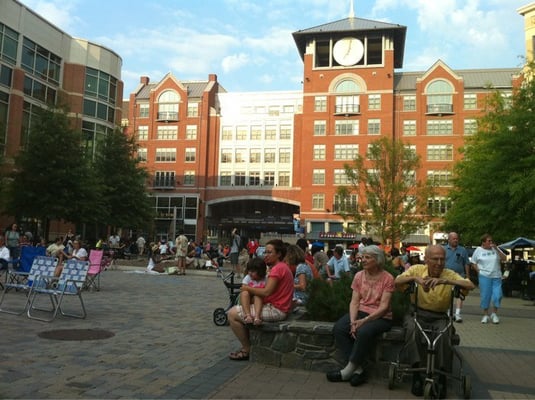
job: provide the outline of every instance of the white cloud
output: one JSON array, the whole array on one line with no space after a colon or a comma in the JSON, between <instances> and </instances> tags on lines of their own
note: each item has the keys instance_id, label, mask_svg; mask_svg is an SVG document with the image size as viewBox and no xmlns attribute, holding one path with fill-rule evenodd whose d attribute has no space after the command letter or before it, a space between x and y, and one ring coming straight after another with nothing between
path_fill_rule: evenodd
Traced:
<instances>
[{"instance_id":1,"label":"white cloud","mask_svg":"<svg viewBox=\"0 0 535 400\"><path fill-rule=\"evenodd\" d=\"M74 0L66 2L62 0L25 0L24 3L27 7L31 9L67 33L71 32L77 24L81 23L81 19L73 15L73 12L77 7L78 0Z\"/></svg>"},{"instance_id":2,"label":"white cloud","mask_svg":"<svg viewBox=\"0 0 535 400\"><path fill-rule=\"evenodd\" d=\"M224 72L227 73L237 70L248 64L250 60L248 55L242 53L234 54L223 57L221 61L221 66Z\"/></svg>"}]
</instances>

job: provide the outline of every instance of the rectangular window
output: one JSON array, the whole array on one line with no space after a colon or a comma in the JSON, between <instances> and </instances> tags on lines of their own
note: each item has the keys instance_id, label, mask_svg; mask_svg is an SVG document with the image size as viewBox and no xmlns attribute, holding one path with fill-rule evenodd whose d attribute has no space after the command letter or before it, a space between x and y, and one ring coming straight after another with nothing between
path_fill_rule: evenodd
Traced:
<instances>
[{"instance_id":1,"label":"rectangular window","mask_svg":"<svg viewBox=\"0 0 535 400\"><path fill-rule=\"evenodd\" d=\"M271 148L269 148L264 150L264 163L275 163L276 161L276 156L275 149Z\"/></svg>"},{"instance_id":2,"label":"rectangular window","mask_svg":"<svg viewBox=\"0 0 535 400\"><path fill-rule=\"evenodd\" d=\"M231 177L231 172L227 171L223 171L225 172L221 172L220 179L220 186L231 186L232 180L231 181L232 175Z\"/></svg>"},{"instance_id":3,"label":"rectangular window","mask_svg":"<svg viewBox=\"0 0 535 400\"><path fill-rule=\"evenodd\" d=\"M252 163L261 163L261 149L257 148L252 148L254 149L250 149L249 162Z\"/></svg>"},{"instance_id":4,"label":"rectangular window","mask_svg":"<svg viewBox=\"0 0 535 400\"><path fill-rule=\"evenodd\" d=\"M196 140L197 138L197 125L187 125L186 128L186 139L189 140Z\"/></svg>"},{"instance_id":5,"label":"rectangular window","mask_svg":"<svg viewBox=\"0 0 535 400\"><path fill-rule=\"evenodd\" d=\"M325 209L325 195L323 194L318 193L312 195L312 209L318 210L322 210Z\"/></svg>"},{"instance_id":6,"label":"rectangular window","mask_svg":"<svg viewBox=\"0 0 535 400\"><path fill-rule=\"evenodd\" d=\"M235 179L234 184L237 186L245 186L246 182L246 176L245 172L241 171L237 171L236 173L235 171Z\"/></svg>"},{"instance_id":7,"label":"rectangular window","mask_svg":"<svg viewBox=\"0 0 535 400\"><path fill-rule=\"evenodd\" d=\"M360 113L360 97L357 95L353 95L351 96L336 96L335 114L356 114Z\"/></svg>"},{"instance_id":8,"label":"rectangular window","mask_svg":"<svg viewBox=\"0 0 535 400\"><path fill-rule=\"evenodd\" d=\"M149 104L145 103L139 103L139 117L142 118L148 118L149 116Z\"/></svg>"},{"instance_id":9,"label":"rectangular window","mask_svg":"<svg viewBox=\"0 0 535 400\"><path fill-rule=\"evenodd\" d=\"M62 59L53 53L37 44L24 36L23 41L22 56L21 65L23 69L34 76L59 86L59 82L61 74L61 65ZM86 76L89 71L97 71L87 67L86 70ZM95 91L96 89L97 85L95 85Z\"/></svg>"},{"instance_id":10,"label":"rectangular window","mask_svg":"<svg viewBox=\"0 0 535 400\"><path fill-rule=\"evenodd\" d=\"M416 134L416 120L407 120L403 121L403 136L415 136Z\"/></svg>"},{"instance_id":11,"label":"rectangular window","mask_svg":"<svg viewBox=\"0 0 535 400\"><path fill-rule=\"evenodd\" d=\"M477 109L477 95L475 94L465 94L464 97L464 109L467 110L473 110Z\"/></svg>"},{"instance_id":12,"label":"rectangular window","mask_svg":"<svg viewBox=\"0 0 535 400\"><path fill-rule=\"evenodd\" d=\"M314 136L325 136L326 134L326 121L324 120L317 120L319 121L314 121Z\"/></svg>"},{"instance_id":13,"label":"rectangular window","mask_svg":"<svg viewBox=\"0 0 535 400\"><path fill-rule=\"evenodd\" d=\"M380 119L369 119L368 122L368 135L380 135L381 131L381 123Z\"/></svg>"},{"instance_id":14,"label":"rectangular window","mask_svg":"<svg viewBox=\"0 0 535 400\"><path fill-rule=\"evenodd\" d=\"M406 111L415 111L416 109L416 96L414 95L405 95L407 96L403 96L403 110Z\"/></svg>"},{"instance_id":15,"label":"rectangular window","mask_svg":"<svg viewBox=\"0 0 535 400\"><path fill-rule=\"evenodd\" d=\"M249 131L249 127L247 126L238 126L237 129L236 139L239 140L247 140Z\"/></svg>"},{"instance_id":16,"label":"rectangular window","mask_svg":"<svg viewBox=\"0 0 535 400\"><path fill-rule=\"evenodd\" d=\"M231 163L233 162L232 153L233 155L233 150L231 149L222 149L221 152L221 163Z\"/></svg>"},{"instance_id":17,"label":"rectangular window","mask_svg":"<svg viewBox=\"0 0 535 400\"><path fill-rule=\"evenodd\" d=\"M265 140L275 140L276 138L277 131L277 127L274 125L269 125L265 127Z\"/></svg>"},{"instance_id":18,"label":"rectangular window","mask_svg":"<svg viewBox=\"0 0 535 400\"><path fill-rule=\"evenodd\" d=\"M157 139L160 140L176 140L177 138L178 127L176 126L165 125L163 126L158 126L157 129Z\"/></svg>"},{"instance_id":19,"label":"rectangular window","mask_svg":"<svg viewBox=\"0 0 535 400\"><path fill-rule=\"evenodd\" d=\"M176 160L176 148L157 148L156 151L156 157L155 161L158 162L175 162Z\"/></svg>"},{"instance_id":20,"label":"rectangular window","mask_svg":"<svg viewBox=\"0 0 535 400\"><path fill-rule=\"evenodd\" d=\"M294 106L292 105L283 105L283 113L293 113L294 111Z\"/></svg>"},{"instance_id":21,"label":"rectangular window","mask_svg":"<svg viewBox=\"0 0 535 400\"><path fill-rule=\"evenodd\" d=\"M312 184L315 185L324 185L325 183L325 170L323 169L314 169L313 172L313 180Z\"/></svg>"},{"instance_id":22,"label":"rectangular window","mask_svg":"<svg viewBox=\"0 0 535 400\"><path fill-rule=\"evenodd\" d=\"M274 186L275 182L275 173L271 171L267 172L264 172L264 185L267 186Z\"/></svg>"},{"instance_id":23,"label":"rectangular window","mask_svg":"<svg viewBox=\"0 0 535 400\"><path fill-rule=\"evenodd\" d=\"M435 186L443 187L447 187L452 186L451 177L451 172L446 170L429 170L427 173L427 178L430 183Z\"/></svg>"},{"instance_id":24,"label":"rectangular window","mask_svg":"<svg viewBox=\"0 0 535 400\"><path fill-rule=\"evenodd\" d=\"M260 184L260 172L256 172L250 172L249 175L249 186L259 186Z\"/></svg>"},{"instance_id":25,"label":"rectangular window","mask_svg":"<svg viewBox=\"0 0 535 400\"><path fill-rule=\"evenodd\" d=\"M146 162L147 160L147 149L145 148L138 148L137 151L138 160L142 162Z\"/></svg>"},{"instance_id":26,"label":"rectangular window","mask_svg":"<svg viewBox=\"0 0 535 400\"><path fill-rule=\"evenodd\" d=\"M352 135L358 135L359 133L359 121L357 120L338 120L336 121L335 122L335 135L339 136Z\"/></svg>"},{"instance_id":27,"label":"rectangular window","mask_svg":"<svg viewBox=\"0 0 535 400\"><path fill-rule=\"evenodd\" d=\"M139 126L138 128L138 132L137 139L140 141L144 140L148 140L148 126Z\"/></svg>"},{"instance_id":28,"label":"rectangular window","mask_svg":"<svg viewBox=\"0 0 535 400\"><path fill-rule=\"evenodd\" d=\"M186 148L185 151L185 162L195 162L196 160L196 149L194 148Z\"/></svg>"},{"instance_id":29,"label":"rectangular window","mask_svg":"<svg viewBox=\"0 0 535 400\"><path fill-rule=\"evenodd\" d=\"M427 161L453 161L453 145L427 145Z\"/></svg>"},{"instance_id":30,"label":"rectangular window","mask_svg":"<svg viewBox=\"0 0 535 400\"><path fill-rule=\"evenodd\" d=\"M247 149L236 149L235 152L235 162L238 163L246 163L247 161Z\"/></svg>"},{"instance_id":31,"label":"rectangular window","mask_svg":"<svg viewBox=\"0 0 535 400\"><path fill-rule=\"evenodd\" d=\"M335 149L334 159L337 160L353 160L358 157L359 145L353 144L344 144L342 145L335 145Z\"/></svg>"},{"instance_id":32,"label":"rectangular window","mask_svg":"<svg viewBox=\"0 0 535 400\"><path fill-rule=\"evenodd\" d=\"M358 196L355 194L350 194L347 196L334 195L334 199L333 212L353 212L357 211L358 207Z\"/></svg>"},{"instance_id":33,"label":"rectangular window","mask_svg":"<svg viewBox=\"0 0 535 400\"><path fill-rule=\"evenodd\" d=\"M315 112L325 112L327 109L327 96L315 96L314 109Z\"/></svg>"},{"instance_id":34,"label":"rectangular window","mask_svg":"<svg viewBox=\"0 0 535 400\"><path fill-rule=\"evenodd\" d=\"M175 187L175 173L170 171L156 171L154 178L154 187L163 187L170 188Z\"/></svg>"},{"instance_id":35,"label":"rectangular window","mask_svg":"<svg viewBox=\"0 0 535 400\"><path fill-rule=\"evenodd\" d=\"M184 170L184 185L194 185L195 183L195 171L190 170L186 170L185 172Z\"/></svg>"},{"instance_id":36,"label":"rectangular window","mask_svg":"<svg viewBox=\"0 0 535 400\"><path fill-rule=\"evenodd\" d=\"M334 172L334 184L337 185L347 185L351 183L344 169L335 169Z\"/></svg>"},{"instance_id":37,"label":"rectangular window","mask_svg":"<svg viewBox=\"0 0 535 400\"><path fill-rule=\"evenodd\" d=\"M368 109L371 110L380 110L381 108L381 95L379 94L372 94L368 95Z\"/></svg>"},{"instance_id":38,"label":"rectangular window","mask_svg":"<svg viewBox=\"0 0 535 400\"><path fill-rule=\"evenodd\" d=\"M17 58L17 54L19 35L17 32L2 24L0 24L0 58L10 64L15 65Z\"/></svg>"},{"instance_id":39,"label":"rectangular window","mask_svg":"<svg viewBox=\"0 0 535 400\"><path fill-rule=\"evenodd\" d=\"M271 116L279 116L279 106L269 106L268 109L268 115ZM265 114L265 111L264 112Z\"/></svg>"},{"instance_id":40,"label":"rectangular window","mask_svg":"<svg viewBox=\"0 0 535 400\"><path fill-rule=\"evenodd\" d=\"M451 207L452 203L450 199L442 197L438 197L436 198L432 198L428 199L428 207L432 214L445 214Z\"/></svg>"},{"instance_id":41,"label":"rectangular window","mask_svg":"<svg viewBox=\"0 0 535 400\"><path fill-rule=\"evenodd\" d=\"M291 139L292 127L291 125L281 125L280 128L280 139L283 140Z\"/></svg>"},{"instance_id":42,"label":"rectangular window","mask_svg":"<svg viewBox=\"0 0 535 400\"><path fill-rule=\"evenodd\" d=\"M431 136L453 135L453 120L427 120L427 136Z\"/></svg>"},{"instance_id":43,"label":"rectangular window","mask_svg":"<svg viewBox=\"0 0 535 400\"><path fill-rule=\"evenodd\" d=\"M287 148L280 148L279 151L279 163L285 163L289 164L291 161L291 149Z\"/></svg>"},{"instance_id":44,"label":"rectangular window","mask_svg":"<svg viewBox=\"0 0 535 400\"><path fill-rule=\"evenodd\" d=\"M279 186L288 187L290 186L290 173L287 171L280 171L278 175L278 184Z\"/></svg>"},{"instance_id":45,"label":"rectangular window","mask_svg":"<svg viewBox=\"0 0 535 400\"><path fill-rule=\"evenodd\" d=\"M313 150L313 160L325 160L326 154L326 146L324 145L314 145Z\"/></svg>"},{"instance_id":46,"label":"rectangular window","mask_svg":"<svg viewBox=\"0 0 535 400\"><path fill-rule=\"evenodd\" d=\"M404 145L404 149L406 152L406 157L410 156L414 158L417 156L416 149L416 145Z\"/></svg>"},{"instance_id":47,"label":"rectangular window","mask_svg":"<svg viewBox=\"0 0 535 400\"><path fill-rule=\"evenodd\" d=\"M198 111L199 109L199 103L195 102L192 103L188 102L187 111L187 116L190 117L198 117L199 115Z\"/></svg>"},{"instance_id":48,"label":"rectangular window","mask_svg":"<svg viewBox=\"0 0 535 400\"><path fill-rule=\"evenodd\" d=\"M229 126L224 126L222 129L222 140L232 140L233 138L233 127Z\"/></svg>"},{"instance_id":49,"label":"rectangular window","mask_svg":"<svg viewBox=\"0 0 535 400\"><path fill-rule=\"evenodd\" d=\"M476 119L465 119L464 122L464 135L474 135L477 131L478 128L477 121Z\"/></svg>"},{"instance_id":50,"label":"rectangular window","mask_svg":"<svg viewBox=\"0 0 535 400\"><path fill-rule=\"evenodd\" d=\"M258 125L253 125L251 128L251 140L261 140L262 136L262 126Z\"/></svg>"}]
</instances>

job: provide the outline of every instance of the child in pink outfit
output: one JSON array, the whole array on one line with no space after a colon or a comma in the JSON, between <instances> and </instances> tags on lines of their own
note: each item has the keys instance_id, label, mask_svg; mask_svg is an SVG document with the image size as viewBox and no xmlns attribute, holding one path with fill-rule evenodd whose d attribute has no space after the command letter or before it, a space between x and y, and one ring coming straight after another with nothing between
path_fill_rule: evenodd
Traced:
<instances>
[{"instance_id":1,"label":"child in pink outfit","mask_svg":"<svg viewBox=\"0 0 535 400\"><path fill-rule=\"evenodd\" d=\"M244 320L245 324L250 324L261 325L263 320L259 317L262 315L263 302L263 298L259 296L253 296L247 291L242 291L240 294L240 302L245 316ZM263 288L266 286L267 276L267 267L263 259L259 257L255 257L248 262L246 270L247 272L241 284L256 288ZM256 317L254 319L251 315L251 296Z\"/></svg>"}]
</instances>

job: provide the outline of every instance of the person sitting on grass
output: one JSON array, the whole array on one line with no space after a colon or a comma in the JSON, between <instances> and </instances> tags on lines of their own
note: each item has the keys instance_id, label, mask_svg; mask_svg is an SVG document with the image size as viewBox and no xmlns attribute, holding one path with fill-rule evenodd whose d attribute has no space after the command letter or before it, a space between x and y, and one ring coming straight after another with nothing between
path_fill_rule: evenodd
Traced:
<instances>
[{"instance_id":1,"label":"person sitting on grass","mask_svg":"<svg viewBox=\"0 0 535 400\"><path fill-rule=\"evenodd\" d=\"M263 305L263 297L253 295L246 291L240 291L240 303L245 314L244 323L247 324L261 325L263 320L261 318ZM266 276L267 274L267 267L265 262L261 257L251 258L246 267L246 274L242 281L242 285L246 285L255 288L265 288L267 280ZM251 299L253 303L255 311L255 319L251 315Z\"/></svg>"}]
</instances>

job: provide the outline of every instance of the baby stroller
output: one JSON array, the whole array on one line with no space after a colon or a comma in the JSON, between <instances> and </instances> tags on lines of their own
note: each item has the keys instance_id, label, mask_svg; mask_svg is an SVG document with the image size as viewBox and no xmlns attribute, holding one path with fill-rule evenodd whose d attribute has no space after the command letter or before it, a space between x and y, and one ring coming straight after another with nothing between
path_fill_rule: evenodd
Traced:
<instances>
[{"instance_id":1,"label":"baby stroller","mask_svg":"<svg viewBox=\"0 0 535 400\"><path fill-rule=\"evenodd\" d=\"M213 319L214 323L218 326L225 326L228 322L228 318L227 313L230 308L235 305L240 294L241 282L237 283L234 282L235 273L232 271L225 276L223 272L219 266L216 267L217 275L221 277L224 284L228 291L229 295L229 305L225 308L216 308L213 313Z\"/></svg>"},{"instance_id":2,"label":"baby stroller","mask_svg":"<svg viewBox=\"0 0 535 400\"><path fill-rule=\"evenodd\" d=\"M469 399L471 395L471 382L470 375L463 375L463 360L455 346L459 345L460 339L458 335L452 330L454 311L453 306L454 302L454 298L460 298L464 300L464 296L461 292L460 288L456 286L452 288L452 294L450 302L450 308L447 322L441 330L424 328L418 318L418 293L417 286L415 283L410 286L409 291L414 293L413 316L415 323L417 333L427 348L426 367L418 367L402 366L400 362L401 353L405 350L407 343L400 350L396 361L390 364L388 376L388 388L392 390L396 382L401 382L404 375L419 372L425 373L424 390L424 399L431 399L441 398L447 386L446 379L451 378L459 382L460 393L464 399ZM452 372L448 372L435 368L436 347L439 339L448 334L451 345L452 353L451 357L459 360L459 372L457 375Z\"/></svg>"}]
</instances>

